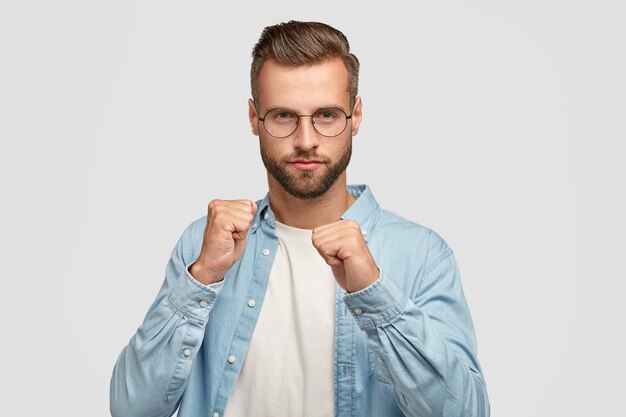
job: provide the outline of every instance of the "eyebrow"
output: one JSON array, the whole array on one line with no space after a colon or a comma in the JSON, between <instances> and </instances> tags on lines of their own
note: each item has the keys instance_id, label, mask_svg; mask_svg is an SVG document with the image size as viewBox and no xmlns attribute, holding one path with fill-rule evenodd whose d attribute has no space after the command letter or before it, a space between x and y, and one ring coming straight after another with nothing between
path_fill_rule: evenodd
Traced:
<instances>
[{"instance_id":1,"label":"eyebrow","mask_svg":"<svg viewBox=\"0 0 626 417\"><path fill-rule=\"evenodd\" d=\"M336 108L341 110L345 112L344 113L348 114L347 110L340 105L334 104L329 104L327 105L319 106L314 109L312 113L314 113L320 110L325 109ZM291 108L284 106L273 106L275 107L270 107L264 112L266 113L270 111L280 109L280 110L284 110L293 111L294 113L298 113L297 111Z\"/></svg>"}]
</instances>

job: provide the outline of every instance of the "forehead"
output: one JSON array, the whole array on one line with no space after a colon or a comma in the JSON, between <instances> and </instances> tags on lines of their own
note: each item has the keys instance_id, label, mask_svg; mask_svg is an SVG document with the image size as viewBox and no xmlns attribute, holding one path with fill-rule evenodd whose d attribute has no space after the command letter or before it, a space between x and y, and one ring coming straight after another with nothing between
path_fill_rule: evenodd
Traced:
<instances>
[{"instance_id":1,"label":"forehead","mask_svg":"<svg viewBox=\"0 0 626 417\"><path fill-rule=\"evenodd\" d=\"M302 66L287 66L279 64L273 60L269 60L264 63L259 75L259 97L260 105L265 109L280 107L285 107L302 111L307 111L332 105L346 109L349 105L348 80L348 73L343 62L339 57L317 64Z\"/></svg>"}]
</instances>

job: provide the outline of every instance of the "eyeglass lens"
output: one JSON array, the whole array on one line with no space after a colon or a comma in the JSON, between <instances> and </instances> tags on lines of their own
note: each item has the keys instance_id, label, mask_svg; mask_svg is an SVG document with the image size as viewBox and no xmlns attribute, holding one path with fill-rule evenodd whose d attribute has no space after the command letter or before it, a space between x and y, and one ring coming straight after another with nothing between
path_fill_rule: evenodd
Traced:
<instances>
[{"instance_id":1,"label":"eyeglass lens","mask_svg":"<svg viewBox=\"0 0 626 417\"><path fill-rule=\"evenodd\" d=\"M286 137L294 133L298 126L301 117L310 116L312 120L313 126L318 133L324 136L331 137L337 136L343 132L347 125L347 116L341 109L333 108L317 110L313 115L297 115L294 111L282 109L274 109L269 111L263 119L264 127L269 134L275 137Z\"/></svg>"}]
</instances>

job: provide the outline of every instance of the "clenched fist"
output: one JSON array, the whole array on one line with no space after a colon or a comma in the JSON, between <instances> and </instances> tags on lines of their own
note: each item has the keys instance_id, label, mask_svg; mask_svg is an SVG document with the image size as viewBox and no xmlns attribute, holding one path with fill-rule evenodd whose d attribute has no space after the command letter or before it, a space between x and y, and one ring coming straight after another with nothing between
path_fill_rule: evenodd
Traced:
<instances>
[{"instance_id":1,"label":"clenched fist","mask_svg":"<svg viewBox=\"0 0 626 417\"><path fill-rule=\"evenodd\" d=\"M323 225L313 229L312 238L313 245L331 268L334 276L340 286L350 293L364 289L378 279L380 272L367 246L358 223L351 220L340 220L334 223Z\"/></svg>"},{"instance_id":2,"label":"clenched fist","mask_svg":"<svg viewBox=\"0 0 626 417\"><path fill-rule=\"evenodd\" d=\"M207 224L204 232L202 249L198 258L189 270L190 274L202 284L207 285L221 281L226 273L240 258L245 247L247 233L257 208L257 204L249 200L212 200L208 206Z\"/></svg>"}]
</instances>

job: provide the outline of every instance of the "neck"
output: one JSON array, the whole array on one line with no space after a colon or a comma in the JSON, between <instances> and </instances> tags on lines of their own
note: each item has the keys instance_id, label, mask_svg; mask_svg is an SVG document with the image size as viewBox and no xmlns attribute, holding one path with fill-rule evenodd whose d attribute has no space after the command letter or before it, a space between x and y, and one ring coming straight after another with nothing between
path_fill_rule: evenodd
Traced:
<instances>
[{"instance_id":1,"label":"neck","mask_svg":"<svg viewBox=\"0 0 626 417\"><path fill-rule=\"evenodd\" d=\"M319 226L336 222L340 217L350 206L356 200L347 190L346 176L344 172L331 187L328 191L318 198L305 200L299 199L286 192L275 179L268 174L270 205L277 221L290 226L303 229L313 229Z\"/></svg>"}]
</instances>

